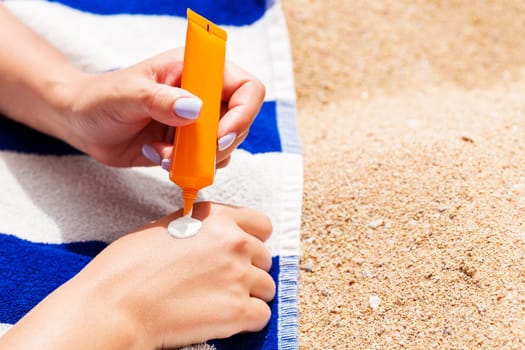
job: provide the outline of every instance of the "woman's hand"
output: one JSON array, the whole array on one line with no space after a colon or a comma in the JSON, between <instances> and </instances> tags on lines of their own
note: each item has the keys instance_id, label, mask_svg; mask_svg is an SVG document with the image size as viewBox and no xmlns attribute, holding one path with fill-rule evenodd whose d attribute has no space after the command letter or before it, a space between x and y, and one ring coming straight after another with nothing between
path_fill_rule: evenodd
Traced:
<instances>
[{"instance_id":1,"label":"woman's hand","mask_svg":"<svg viewBox=\"0 0 525 350\"><path fill-rule=\"evenodd\" d=\"M86 74L75 81L70 100L62 114L67 117L68 133L64 138L67 142L87 153L101 162L109 165L122 167L150 165L154 163L160 164L163 159L170 159L173 139L173 127L186 125L193 122L198 116L202 101L188 92L179 88L183 63L183 49L176 49L162 54L125 69L100 74L90 75ZM231 63L226 63L222 98L221 119L219 124L217 166L221 167L227 164L231 153L245 138L251 125L263 102L265 90L261 82L251 75Z\"/></svg>"},{"instance_id":2,"label":"woman's hand","mask_svg":"<svg viewBox=\"0 0 525 350\"><path fill-rule=\"evenodd\" d=\"M199 113L201 101L180 88L183 59L183 49L171 50L124 69L98 74L89 74L80 71L55 48L19 21L0 3L0 21L3 31L9 35L0 35L0 113L42 132L61 139L105 164L121 167L150 165L170 158L174 127L191 124ZM231 63L226 63L218 137L217 167L226 165L234 148L243 141L264 100L265 88L259 80Z\"/></svg>"},{"instance_id":3,"label":"woman's hand","mask_svg":"<svg viewBox=\"0 0 525 350\"><path fill-rule=\"evenodd\" d=\"M193 216L203 220L202 228L195 236L184 239L175 239L167 233L166 226L181 213L168 216L147 225L111 244L88 264L81 272L38 305L0 340L0 349L3 341L12 348L27 348L54 349L64 348L89 349L137 348L146 349L173 347L202 342L211 339L228 337L239 332L262 330L270 318L270 309L267 302L274 298L275 284L268 272L271 266L271 255L263 243L270 235L272 227L268 218L255 210L205 203L195 204Z\"/></svg>"}]
</instances>

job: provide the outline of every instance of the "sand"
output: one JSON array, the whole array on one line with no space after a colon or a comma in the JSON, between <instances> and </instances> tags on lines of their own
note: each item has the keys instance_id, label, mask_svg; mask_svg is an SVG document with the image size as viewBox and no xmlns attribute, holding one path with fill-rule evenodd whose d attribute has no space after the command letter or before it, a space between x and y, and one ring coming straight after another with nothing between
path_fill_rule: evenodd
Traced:
<instances>
[{"instance_id":1,"label":"sand","mask_svg":"<svg viewBox=\"0 0 525 350\"><path fill-rule=\"evenodd\" d=\"M525 2L517 0L501 1L411 1L283 0L294 58L299 132L303 148L305 173L299 287L299 349L525 349Z\"/></svg>"}]
</instances>

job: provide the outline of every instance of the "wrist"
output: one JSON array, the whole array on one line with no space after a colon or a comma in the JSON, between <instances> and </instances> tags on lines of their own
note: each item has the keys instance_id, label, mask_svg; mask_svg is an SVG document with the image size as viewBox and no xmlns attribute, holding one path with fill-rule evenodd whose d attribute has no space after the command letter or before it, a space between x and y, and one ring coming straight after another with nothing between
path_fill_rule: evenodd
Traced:
<instances>
[{"instance_id":1,"label":"wrist","mask_svg":"<svg viewBox=\"0 0 525 350\"><path fill-rule=\"evenodd\" d=\"M36 348L44 350L65 349L76 349L80 350L95 349L105 350L122 349L154 349L143 335L144 331L115 305L110 305L104 295L96 295L90 285L79 284L73 279L56 290L35 307L0 338L0 348L4 349L25 348L29 349Z\"/></svg>"},{"instance_id":2,"label":"wrist","mask_svg":"<svg viewBox=\"0 0 525 350\"><path fill-rule=\"evenodd\" d=\"M68 142L68 136L71 132L71 123L67 112L82 82L88 74L77 69L65 61L60 64L52 65L38 73L12 69L6 73L7 77L1 77L4 71L0 68L0 112L15 120L41 132Z\"/></svg>"},{"instance_id":3,"label":"wrist","mask_svg":"<svg viewBox=\"0 0 525 350\"><path fill-rule=\"evenodd\" d=\"M83 325L75 329L71 329L74 342L70 345L73 345L79 341L85 341L86 346L85 349L98 349L102 350L123 349L127 349L132 350L137 349L153 349L152 343L149 338L142 324L129 309L125 303L121 303L116 295L109 290L118 290L118 288L108 288L108 286L101 286L97 283L93 284L85 284L94 281L79 281L78 278L83 279L80 275L71 280L65 287L69 289L66 293L71 293L70 298L76 297L78 302L77 316L76 323ZM94 338L91 340L86 340L89 338Z\"/></svg>"},{"instance_id":4,"label":"wrist","mask_svg":"<svg viewBox=\"0 0 525 350\"><path fill-rule=\"evenodd\" d=\"M47 134L63 139L68 129L68 122L64 115L64 106L67 105L73 91L69 88L77 83L85 74L76 67L60 52L28 27L24 25L6 9L0 6L0 21L4 32L13 34L9 36L0 36L0 112L21 123Z\"/></svg>"},{"instance_id":5,"label":"wrist","mask_svg":"<svg viewBox=\"0 0 525 350\"><path fill-rule=\"evenodd\" d=\"M41 120L42 127L38 129L64 141L74 146L75 137L72 108L77 97L82 90L82 86L86 80L90 78L90 74L74 69L70 69L67 73L59 77L51 77L41 83L41 95L48 110L47 115L41 115L46 120Z\"/></svg>"}]
</instances>

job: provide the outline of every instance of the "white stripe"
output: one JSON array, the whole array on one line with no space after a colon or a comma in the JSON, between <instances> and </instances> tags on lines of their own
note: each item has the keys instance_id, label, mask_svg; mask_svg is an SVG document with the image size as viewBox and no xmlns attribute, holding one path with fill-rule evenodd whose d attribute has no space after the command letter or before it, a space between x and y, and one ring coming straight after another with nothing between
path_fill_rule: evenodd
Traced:
<instances>
[{"instance_id":1,"label":"white stripe","mask_svg":"<svg viewBox=\"0 0 525 350\"><path fill-rule=\"evenodd\" d=\"M0 337L4 334L10 329L12 325L4 323L0 323Z\"/></svg>"},{"instance_id":2,"label":"white stripe","mask_svg":"<svg viewBox=\"0 0 525 350\"><path fill-rule=\"evenodd\" d=\"M276 109L277 123L282 151L286 153L294 153L301 154L302 152L299 138L296 126L296 108L294 103L287 102L278 100L276 104Z\"/></svg>"},{"instance_id":3,"label":"white stripe","mask_svg":"<svg viewBox=\"0 0 525 350\"><path fill-rule=\"evenodd\" d=\"M206 198L212 199L218 197L224 202L240 206L251 207L260 210L271 218L273 225L273 231L272 236L267 244L272 255L287 256L298 256L300 252L299 242L302 198L302 158L299 154L285 153L267 153L252 155L242 150L233 152L231 163L224 169L219 170L214 185L210 190L211 194L207 194L205 189Z\"/></svg>"},{"instance_id":4,"label":"white stripe","mask_svg":"<svg viewBox=\"0 0 525 350\"><path fill-rule=\"evenodd\" d=\"M182 204L179 188L169 181L167 172L157 167L151 168L118 169L104 166L85 156L43 156L0 151L0 186L3 190L0 200L0 232L12 234L27 240L38 242L58 243L96 239L108 242L131 230L180 208ZM301 156L292 154L270 153L252 155L242 150L236 150L228 167L218 170L214 185L201 191L199 200L209 200L256 208L269 215L274 225L274 233L268 244L273 255L297 255L299 250L297 222L301 203L296 200L301 166ZM290 223L280 222L293 217Z\"/></svg>"},{"instance_id":5,"label":"white stripe","mask_svg":"<svg viewBox=\"0 0 525 350\"><path fill-rule=\"evenodd\" d=\"M274 86L272 88L272 94L276 95L275 99L281 101L291 104L295 106L295 92L293 63L288 33L284 14L279 1L265 13L266 29L268 37L267 47L269 52L269 61L272 65L272 70Z\"/></svg>"},{"instance_id":6,"label":"white stripe","mask_svg":"<svg viewBox=\"0 0 525 350\"><path fill-rule=\"evenodd\" d=\"M171 48L183 46L185 40L186 22L184 18L165 16L131 15L119 15L105 16L82 12L58 3L38 0L11 1L3 2L18 18L58 48L77 65L88 71L104 71L128 66ZM283 16L279 6L272 6L261 19L249 26L222 26L228 31L227 57L260 79L267 87L266 100L274 100L278 97L288 100L294 99L293 72L285 28L277 28L282 26ZM270 52L267 47L275 47Z\"/></svg>"}]
</instances>

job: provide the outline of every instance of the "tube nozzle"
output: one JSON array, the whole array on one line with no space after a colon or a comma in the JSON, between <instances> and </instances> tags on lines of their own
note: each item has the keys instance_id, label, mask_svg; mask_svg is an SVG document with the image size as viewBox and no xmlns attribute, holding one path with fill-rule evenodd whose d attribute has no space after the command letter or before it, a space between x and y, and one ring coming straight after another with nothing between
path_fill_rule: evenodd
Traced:
<instances>
[{"instance_id":1,"label":"tube nozzle","mask_svg":"<svg viewBox=\"0 0 525 350\"><path fill-rule=\"evenodd\" d=\"M184 206L183 213L184 216L190 213L193 207L194 202L197 196L198 190L186 188L184 188L182 194L184 202Z\"/></svg>"}]
</instances>

